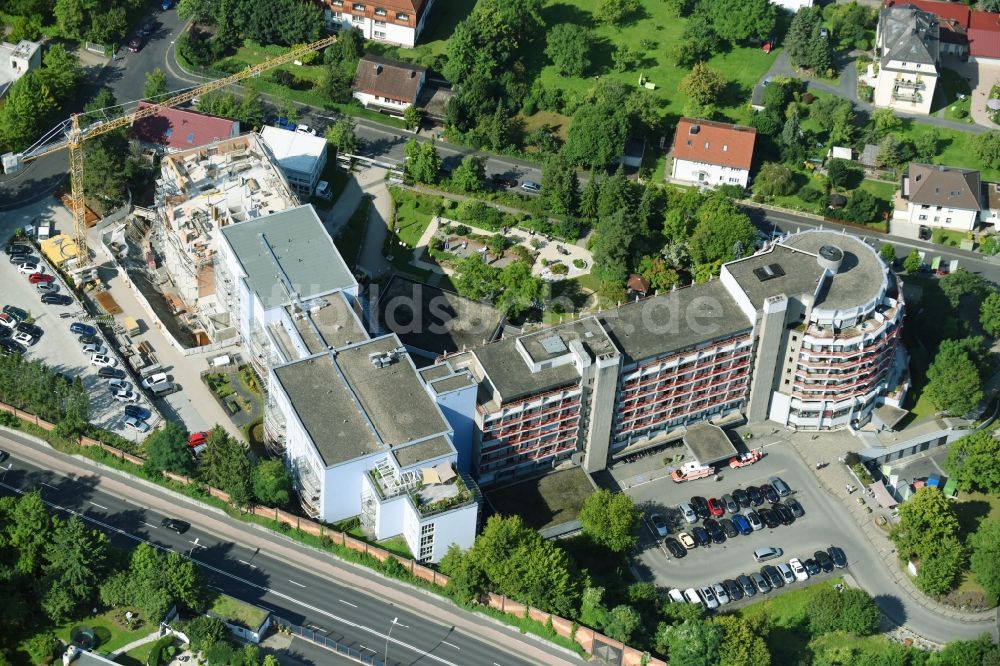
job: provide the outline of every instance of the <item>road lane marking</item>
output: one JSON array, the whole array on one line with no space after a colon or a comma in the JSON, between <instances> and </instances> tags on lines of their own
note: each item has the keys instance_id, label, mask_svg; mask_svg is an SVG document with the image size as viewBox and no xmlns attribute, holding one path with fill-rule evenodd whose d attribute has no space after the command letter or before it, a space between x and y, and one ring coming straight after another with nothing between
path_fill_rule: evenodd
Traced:
<instances>
[{"instance_id":1,"label":"road lane marking","mask_svg":"<svg viewBox=\"0 0 1000 666\"><path fill-rule=\"evenodd\" d=\"M58 490L56 487L44 482L41 482L41 485L45 486L54 490Z\"/></svg>"},{"instance_id":2,"label":"road lane marking","mask_svg":"<svg viewBox=\"0 0 1000 666\"><path fill-rule=\"evenodd\" d=\"M354 608L358 608L358 606L357 605L347 601L340 599L339 601L344 604L350 606Z\"/></svg>"},{"instance_id":3,"label":"road lane marking","mask_svg":"<svg viewBox=\"0 0 1000 666\"><path fill-rule=\"evenodd\" d=\"M151 524L147 522L143 521L143 524L154 529L158 527L158 526Z\"/></svg>"},{"instance_id":4,"label":"road lane marking","mask_svg":"<svg viewBox=\"0 0 1000 666\"><path fill-rule=\"evenodd\" d=\"M369 633L381 640L385 640L401 648L408 649L433 661L448 666L458 666L460 665L442 658L373 628L346 619L271 588L258 584L212 565L182 554L202 568L240 583L249 588L253 588L272 595L329 618L335 622ZM141 543L146 543L165 552L169 550L168 548L87 515L49 501L43 500L45 504L65 513L78 516L83 520L98 525L107 530ZM0 481L0 486L21 495L25 494L25 491ZM221 590L215 586L209 585L212 589Z\"/></svg>"},{"instance_id":5,"label":"road lane marking","mask_svg":"<svg viewBox=\"0 0 1000 666\"><path fill-rule=\"evenodd\" d=\"M319 626L314 624L310 624L309 627L315 631L321 633L328 633L323 628Z\"/></svg>"},{"instance_id":6,"label":"road lane marking","mask_svg":"<svg viewBox=\"0 0 1000 666\"><path fill-rule=\"evenodd\" d=\"M96 503L92 501L88 502L94 506L104 510L106 511L110 509L102 505Z\"/></svg>"},{"instance_id":7,"label":"road lane marking","mask_svg":"<svg viewBox=\"0 0 1000 666\"><path fill-rule=\"evenodd\" d=\"M451 643L447 641L442 640L441 642L445 645L447 645L457 650L458 650L462 649L460 647Z\"/></svg>"},{"instance_id":8,"label":"road lane marking","mask_svg":"<svg viewBox=\"0 0 1000 666\"><path fill-rule=\"evenodd\" d=\"M257 568L256 565L250 563L241 559L240 558L239 562L252 568L255 569Z\"/></svg>"},{"instance_id":9,"label":"road lane marking","mask_svg":"<svg viewBox=\"0 0 1000 666\"><path fill-rule=\"evenodd\" d=\"M302 584L290 579L288 579L288 582L303 588L307 587L306 585Z\"/></svg>"}]
</instances>

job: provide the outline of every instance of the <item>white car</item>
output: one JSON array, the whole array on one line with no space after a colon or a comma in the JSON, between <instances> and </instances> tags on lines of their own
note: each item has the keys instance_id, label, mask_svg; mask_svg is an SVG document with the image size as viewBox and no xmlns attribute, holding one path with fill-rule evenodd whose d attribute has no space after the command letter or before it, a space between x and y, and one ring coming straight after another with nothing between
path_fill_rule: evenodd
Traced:
<instances>
[{"instance_id":1,"label":"white car","mask_svg":"<svg viewBox=\"0 0 1000 666\"><path fill-rule=\"evenodd\" d=\"M303 124L298 124L295 130L297 132L308 134L315 136L317 133L315 129L313 129L307 125Z\"/></svg>"},{"instance_id":2,"label":"white car","mask_svg":"<svg viewBox=\"0 0 1000 666\"><path fill-rule=\"evenodd\" d=\"M164 383L169 381L167 374L163 372L159 372L151 375L141 381L141 385L143 388L150 389L155 385Z\"/></svg>"},{"instance_id":3,"label":"white car","mask_svg":"<svg viewBox=\"0 0 1000 666\"><path fill-rule=\"evenodd\" d=\"M125 426L141 433L145 433L149 431L149 425L144 421L132 416L126 416L123 421Z\"/></svg>"},{"instance_id":4,"label":"white car","mask_svg":"<svg viewBox=\"0 0 1000 666\"><path fill-rule=\"evenodd\" d=\"M717 583L711 586L720 605L724 605L729 603L730 599L726 590L720 583Z\"/></svg>"},{"instance_id":5,"label":"white car","mask_svg":"<svg viewBox=\"0 0 1000 666\"><path fill-rule=\"evenodd\" d=\"M6 313L0 313L0 325L1 325L9 329L13 329L17 326L18 322L15 318Z\"/></svg>"},{"instance_id":6,"label":"white car","mask_svg":"<svg viewBox=\"0 0 1000 666\"><path fill-rule=\"evenodd\" d=\"M693 604L703 604L702 600L699 596L695 588L689 588L685 590L683 595L687 602Z\"/></svg>"},{"instance_id":7,"label":"white car","mask_svg":"<svg viewBox=\"0 0 1000 666\"><path fill-rule=\"evenodd\" d=\"M95 366L104 367L116 367L118 363L116 359L105 354L93 354L90 359L90 364Z\"/></svg>"},{"instance_id":8,"label":"white car","mask_svg":"<svg viewBox=\"0 0 1000 666\"><path fill-rule=\"evenodd\" d=\"M698 519L696 512L693 509L690 504L686 503L682 503L678 505L678 507L687 523L692 524L696 523Z\"/></svg>"},{"instance_id":9,"label":"white car","mask_svg":"<svg viewBox=\"0 0 1000 666\"><path fill-rule=\"evenodd\" d=\"M808 581L809 575L802 563L798 558L793 558L789 561L789 565L797 581Z\"/></svg>"},{"instance_id":10,"label":"white car","mask_svg":"<svg viewBox=\"0 0 1000 666\"><path fill-rule=\"evenodd\" d=\"M121 390L129 391L132 387L128 381L121 379L109 379L108 384L109 388L114 392Z\"/></svg>"},{"instance_id":11,"label":"white car","mask_svg":"<svg viewBox=\"0 0 1000 666\"><path fill-rule=\"evenodd\" d=\"M116 400L120 402L127 403L135 402L140 398L136 393L126 389L118 389L113 392L113 395Z\"/></svg>"},{"instance_id":12,"label":"white car","mask_svg":"<svg viewBox=\"0 0 1000 666\"><path fill-rule=\"evenodd\" d=\"M107 349L100 344L96 343L89 343L82 346L82 351L87 354L98 355L107 355Z\"/></svg>"},{"instance_id":13,"label":"white car","mask_svg":"<svg viewBox=\"0 0 1000 666\"><path fill-rule=\"evenodd\" d=\"M668 591L668 595L671 601L675 603L685 603L684 593L678 588L672 588Z\"/></svg>"},{"instance_id":14,"label":"white car","mask_svg":"<svg viewBox=\"0 0 1000 666\"><path fill-rule=\"evenodd\" d=\"M31 261L23 264L19 267L19 272L23 274L40 273L44 273L44 266L42 266L36 262Z\"/></svg>"},{"instance_id":15,"label":"white car","mask_svg":"<svg viewBox=\"0 0 1000 666\"><path fill-rule=\"evenodd\" d=\"M13 340L17 342L26 346L29 346L34 343L34 338L29 334L22 331L17 331L12 337Z\"/></svg>"},{"instance_id":16,"label":"white car","mask_svg":"<svg viewBox=\"0 0 1000 666\"><path fill-rule=\"evenodd\" d=\"M661 514L655 513L650 516L650 522L657 533L661 537L666 537L669 533L668 527L664 518Z\"/></svg>"}]
</instances>

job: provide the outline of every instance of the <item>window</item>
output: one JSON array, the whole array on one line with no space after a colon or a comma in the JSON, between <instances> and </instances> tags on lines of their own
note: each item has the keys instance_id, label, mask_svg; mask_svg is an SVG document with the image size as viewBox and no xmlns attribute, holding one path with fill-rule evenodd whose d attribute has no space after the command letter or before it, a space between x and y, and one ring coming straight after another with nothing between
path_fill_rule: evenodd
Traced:
<instances>
[{"instance_id":1,"label":"window","mask_svg":"<svg viewBox=\"0 0 1000 666\"><path fill-rule=\"evenodd\" d=\"M374 11L375 15L380 16L386 16L387 14L386 10L384 8L376 7Z\"/></svg>"},{"instance_id":2,"label":"window","mask_svg":"<svg viewBox=\"0 0 1000 666\"><path fill-rule=\"evenodd\" d=\"M351 6L354 11L358 11L362 12L365 11L365 4L355 3Z\"/></svg>"},{"instance_id":3,"label":"window","mask_svg":"<svg viewBox=\"0 0 1000 666\"><path fill-rule=\"evenodd\" d=\"M952 222L952 218L949 217L945 219L945 223L948 224L949 224Z\"/></svg>"},{"instance_id":4,"label":"window","mask_svg":"<svg viewBox=\"0 0 1000 666\"><path fill-rule=\"evenodd\" d=\"M381 20L375 20L373 24L377 27L384 27L386 26L386 22Z\"/></svg>"},{"instance_id":5,"label":"window","mask_svg":"<svg viewBox=\"0 0 1000 666\"><path fill-rule=\"evenodd\" d=\"M923 221L927 220L927 215L919 215L918 218L918 220Z\"/></svg>"},{"instance_id":6,"label":"window","mask_svg":"<svg viewBox=\"0 0 1000 666\"><path fill-rule=\"evenodd\" d=\"M363 23L365 19L365 17L361 16L352 15L352 21L356 23Z\"/></svg>"},{"instance_id":7,"label":"window","mask_svg":"<svg viewBox=\"0 0 1000 666\"><path fill-rule=\"evenodd\" d=\"M342 13L340 12L332 12L331 17L335 20L342 20Z\"/></svg>"},{"instance_id":8,"label":"window","mask_svg":"<svg viewBox=\"0 0 1000 666\"><path fill-rule=\"evenodd\" d=\"M406 13L398 12L396 14L396 20L405 22L408 21L408 16Z\"/></svg>"},{"instance_id":9,"label":"window","mask_svg":"<svg viewBox=\"0 0 1000 666\"><path fill-rule=\"evenodd\" d=\"M332 0L332 5L335 6L343 6L343 0Z\"/></svg>"}]
</instances>

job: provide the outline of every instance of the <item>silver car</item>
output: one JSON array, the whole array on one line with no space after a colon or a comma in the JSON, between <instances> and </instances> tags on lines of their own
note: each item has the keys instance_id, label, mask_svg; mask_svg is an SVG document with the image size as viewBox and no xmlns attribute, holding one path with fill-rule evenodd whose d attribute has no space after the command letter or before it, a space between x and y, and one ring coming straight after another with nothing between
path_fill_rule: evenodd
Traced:
<instances>
[{"instance_id":1,"label":"silver car","mask_svg":"<svg viewBox=\"0 0 1000 666\"><path fill-rule=\"evenodd\" d=\"M715 609L719 607L719 602L715 595L714 590L710 587L703 587L698 590L699 595L707 608L710 609Z\"/></svg>"}]
</instances>

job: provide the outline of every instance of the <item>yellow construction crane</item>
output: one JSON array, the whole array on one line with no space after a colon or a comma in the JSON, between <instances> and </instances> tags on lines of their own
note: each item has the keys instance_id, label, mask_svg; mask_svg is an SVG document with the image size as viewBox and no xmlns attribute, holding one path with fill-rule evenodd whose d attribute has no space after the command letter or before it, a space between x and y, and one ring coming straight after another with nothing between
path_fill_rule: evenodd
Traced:
<instances>
[{"instance_id":1,"label":"yellow construction crane","mask_svg":"<svg viewBox=\"0 0 1000 666\"><path fill-rule=\"evenodd\" d=\"M136 120L155 115L163 108L175 107L206 93L211 92L295 60L308 53L320 50L334 43L337 38L335 34L309 44L296 47L283 54L247 68L237 73L182 92L154 105L132 112L111 120L81 128L78 114L73 114L68 121L69 125L65 140L31 149L18 155L4 155L4 172L11 173L20 169L22 165L63 149L69 149L69 168L71 180L71 195L70 208L73 218L77 257L75 270L81 270L90 266L86 235L83 178L83 144L90 139L130 125Z\"/></svg>"}]
</instances>

